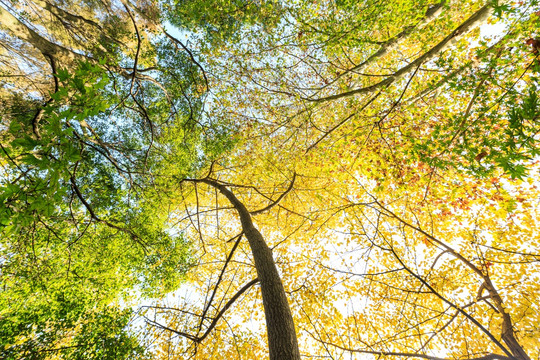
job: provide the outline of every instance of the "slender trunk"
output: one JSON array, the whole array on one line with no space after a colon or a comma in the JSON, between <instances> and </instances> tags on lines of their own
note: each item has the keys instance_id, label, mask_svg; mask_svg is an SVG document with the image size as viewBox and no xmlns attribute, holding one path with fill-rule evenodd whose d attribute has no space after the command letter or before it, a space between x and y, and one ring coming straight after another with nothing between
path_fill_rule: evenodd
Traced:
<instances>
[{"instance_id":1,"label":"slender trunk","mask_svg":"<svg viewBox=\"0 0 540 360\"><path fill-rule=\"evenodd\" d=\"M483 290L486 289L494 303L496 310L502 318L501 331L501 338L508 348L505 348L502 344L498 343L498 345L506 354L509 358L523 360L531 360L531 359L516 338L512 320L504 305L503 301L488 275L466 258L451 247L420 228L413 225L401 218L378 202L376 202L386 213L393 217L406 226L417 231L445 249L449 253L468 267L484 280L483 284L479 290L478 297L481 297ZM490 334L488 336L494 336Z\"/></svg>"},{"instance_id":2,"label":"slender trunk","mask_svg":"<svg viewBox=\"0 0 540 360\"><path fill-rule=\"evenodd\" d=\"M531 360L531 359L516 338L511 317L505 308L503 304L504 304L502 299L495 287L492 283L489 277L485 276L484 279L486 287L489 293L491 298L494 302L497 309L502 317L503 321L501 327L501 335L502 339L509 349L514 357L521 360Z\"/></svg>"},{"instance_id":3,"label":"slender trunk","mask_svg":"<svg viewBox=\"0 0 540 360\"><path fill-rule=\"evenodd\" d=\"M253 255L258 276L260 283L266 320L270 360L300 360L300 356L293 319L281 279L274 261L271 250L266 243L262 235L255 227L249 212L242 202L226 187L210 179L197 180L208 184L218 189L231 203L239 214L244 234L248 241Z\"/></svg>"},{"instance_id":4,"label":"slender trunk","mask_svg":"<svg viewBox=\"0 0 540 360\"><path fill-rule=\"evenodd\" d=\"M318 98L309 97L304 100L315 102L326 102L342 98L363 94L370 94L397 81L413 71L421 65L431 60L454 44L458 39L475 28L483 24L493 10L491 4L487 4L481 8L476 12L436 45L419 57L398 70L396 72L377 83L367 86L340 93Z\"/></svg>"}]
</instances>

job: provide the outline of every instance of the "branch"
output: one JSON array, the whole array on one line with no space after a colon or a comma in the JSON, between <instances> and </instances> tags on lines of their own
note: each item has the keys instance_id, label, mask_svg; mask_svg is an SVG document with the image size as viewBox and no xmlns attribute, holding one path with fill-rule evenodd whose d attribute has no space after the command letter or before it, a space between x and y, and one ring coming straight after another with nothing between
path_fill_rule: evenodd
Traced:
<instances>
[{"instance_id":1,"label":"branch","mask_svg":"<svg viewBox=\"0 0 540 360\"><path fill-rule=\"evenodd\" d=\"M143 315L144 318L147 323L158 327L164 330L166 330L176 334L187 338L195 342L197 342L197 338L187 333L181 332L168 327L154 321L150 319Z\"/></svg>"},{"instance_id":2,"label":"branch","mask_svg":"<svg viewBox=\"0 0 540 360\"><path fill-rule=\"evenodd\" d=\"M316 141L311 145L308 148L305 153L306 154L315 147L323 140L334 131L338 128L340 127L347 122L347 121L360 112L364 110L372 103L377 99L382 92L382 90L381 90L374 96L358 111L351 114L327 131Z\"/></svg>"},{"instance_id":3,"label":"branch","mask_svg":"<svg viewBox=\"0 0 540 360\"><path fill-rule=\"evenodd\" d=\"M296 177L296 172L293 172L293 177L288 188L273 202L267 206L261 209L254 211L250 212L252 216L253 215L256 215L264 212L270 209L276 205L292 190Z\"/></svg>"},{"instance_id":4,"label":"branch","mask_svg":"<svg viewBox=\"0 0 540 360\"><path fill-rule=\"evenodd\" d=\"M70 63L76 59L90 60L87 56L80 54L58 44L52 42L43 37L36 32L11 13L0 6L0 17L2 26L8 29L16 37L27 42L41 52L45 56L51 56L65 63Z\"/></svg>"},{"instance_id":5,"label":"branch","mask_svg":"<svg viewBox=\"0 0 540 360\"><path fill-rule=\"evenodd\" d=\"M401 41L408 37L415 29L420 29L424 27L442 13L442 8L446 1L442 0L442 1L428 8L423 19L416 25L407 27L401 32L381 44L381 46L378 51L371 55L368 59L339 75L333 82L351 72L360 73L362 72L376 60L382 57L399 45Z\"/></svg>"},{"instance_id":6,"label":"branch","mask_svg":"<svg viewBox=\"0 0 540 360\"><path fill-rule=\"evenodd\" d=\"M146 253L146 245L142 239L136 234L131 230L111 223L98 217L93 208L86 200L83 195L76 183L74 175L71 175L70 180L72 186L78 198L90 214L91 218L98 222L102 223L109 227L128 234L135 241L140 244Z\"/></svg>"},{"instance_id":7,"label":"branch","mask_svg":"<svg viewBox=\"0 0 540 360\"><path fill-rule=\"evenodd\" d=\"M227 257L225 263L222 268L221 272L218 277L218 279L214 287L213 291L207 304L202 313L198 331L200 331L202 327L205 317L212 303L227 267L231 260L242 238L243 233L242 233L234 238L237 238L235 243Z\"/></svg>"},{"instance_id":8,"label":"branch","mask_svg":"<svg viewBox=\"0 0 540 360\"><path fill-rule=\"evenodd\" d=\"M171 40L175 43L181 46L188 54L191 60L201 71L205 81L206 89L209 90L209 85L205 70L199 62L197 62L192 52L179 40L173 36L163 29L162 29L164 34Z\"/></svg>"},{"instance_id":9,"label":"branch","mask_svg":"<svg viewBox=\"0 0 540 360\"><path fill-rule=\"evenodd\" d=\"M46 101L44 105L40 107L35 115L32 119L32 129L35 136L37 140L41 140L41 136L38 125L42 118L44 113L44 107L51 103L53 101L52 97ZM56 63L52 55L47 54L43 54L49 61L51 67L54 84L54 93L57 93L59 89L59 83L58 79L56 75L57 74Z\"/></svg>"},{"instance_id":10,"label":"branch","mask_svg":"<svg viewBox=\"0 0 540 360\"><path fill-rule=\"evenodd\" d=\"M233 206L238 213L243 227L244 231L254 228L250 213L247 209L245 205L235 196L233 192L224 185L218 181L207 177L208 178L196 179L182 179L180 182L186 181L194 183L205 183L219 190L229 201Z\"/></svg>"},{"instance_id":11,"label":"branch","mask_svg":"<svg viewBox=\"0 0 540 360\"><path fill-rule=\"evenodd\" d=\"M430 291L432 293L448 305L452 307L458 311L463 315L475 325L483 332L510 358L512 358L512 354L503 344L499 342L491 332L487 329L477 320L462 308L453 303L443 296L438 292L424 279L419 275L414 272L408 268L397 254L391 249L392 252L396 258L407 272L411 274L415 278L420 281L423 285L427 287Z\"/></svg>"},{"instance_id":12,"label":"branch","mask_svg":"<svg viewBox=\"0 0 540 360\"><path fill-rule=\"evenodd\" d=\"M196 343L202 342L209 334L217 324L217 323L224 314L237 299L259 281L258 278L252 280L243 286L225 305L220 311L213 319L211 323L208 327L203 335L199 337L183 332L170 328L154 321L143 315L147 323L158 327L176 334L184 337Z\"/></svg>"},{"instance_id":13,"label":"branch","mask_svg":"<svg viewBox=\"0 0 540 360\"><path fill-rule=\"evenodd\" d=\"M433 58L448 47L451 43L477 26L489 16L492 10L489 4L481 8L453 31L445 38L427 52L412 62L402 68L384 80L372 85L342 93L314 99L312 97L304 98L302 99L311 102L325 102L337 99L354 96L354 95L371 93L382 87L390 85L412 71L417 67Z\"/></svg>"},{"instance_id":14,"label":"branch","mask_svg":"<svg viewBox=\"0 0 540 360\"><path fill-rule=\"evenodd\" d=\"M126 10L127 13L130 18L135 30L136 35L137 39L137 46L134 61L131 83L129 93L133 95L133 93L132 93L135 80L137 73L137 69L140 51L141 45L141 38L137 24L129 8L126 3L122 2L122 4Z\"/></svg>"},{"instance_id":15,"label":"branch","mask_svg":"<svg viewBox=\"0 0 540 360\"><path fill-rule=\"evenodd\" d=\"M436 238L419 227L409 223L385 207L374 198L376 204L385 211L386 215L394 218L400 222L405 226L419 232L430 240L444 248L445 250L463 263L482 278L485 286L496 305L496 309L500 314L503 320L501 326L502 339L509 348L511 353L503 347L501 343L497 340L479 323L467 313L463 311L458 307L454 305L439 294L423 279L408 269L396 255L398 260L405 268L408 271L430 289L436 295L451 306L453 306L476 325L485 333L510 357L512 356L523 359L530 359L526 352L516 339L511 317L505 308L503 300L499 293L491 281L488 275L484 273L470 261L447 244Z\"/></svg>"},{"instance_id":16,"label":"branch","mask_svg":"<svg viewBox=\"0 0 540 360\"><path fill-rule=\"evenodd\" d=\"M202 336L198 338L198 342L203 341L209 334L216 325L219 320L233 303L244 293L248 290L254 285L259 282L259 278L255 278L242 287L225 305L221 310L216 316L205 332Z\"/></svg>"},{"instance_id":17,"label":"branch","mask_svg":"<svg viewBox=\"0 0 540 360\"><path fill-rule=\"evenodd\" d=\"M328 345L335 347L342 350L355 353L370 354L381 356L398 356L431 360L454 360L452 359L444 358L432 356L424 354L413 353L397 352L393 352L377 351L369 350L353 349L345 347L333 343L325 342ZM480 357L468 358L463 359L466 360L510 360L513 358L502 355L496 354L491 353ZM315 340L323 342L320 338Z\"/></svg>"}]
</instances>

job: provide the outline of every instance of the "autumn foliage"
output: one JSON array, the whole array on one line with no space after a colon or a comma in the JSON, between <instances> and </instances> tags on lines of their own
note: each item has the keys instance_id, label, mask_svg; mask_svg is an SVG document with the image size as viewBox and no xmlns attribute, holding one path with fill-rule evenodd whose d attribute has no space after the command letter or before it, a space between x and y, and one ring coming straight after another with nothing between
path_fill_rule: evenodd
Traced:
<instances>
[{"instance_id":1,"label":"autumn foliage","mask_svg":"<svg viewBox=\"0 0 540 360\"><path fill-rule=\"evenodd\" d=\"M301 358L527 360L540 358L540 254L538 130L540 107L538 95L539 7L538 1L312 1L250 2L218 0L73 2L37 0L0 4L0 109L3 113L0 128L0 356L9 359L103 358L118 359L297 359Z\"/></svg>"}]
</instances>

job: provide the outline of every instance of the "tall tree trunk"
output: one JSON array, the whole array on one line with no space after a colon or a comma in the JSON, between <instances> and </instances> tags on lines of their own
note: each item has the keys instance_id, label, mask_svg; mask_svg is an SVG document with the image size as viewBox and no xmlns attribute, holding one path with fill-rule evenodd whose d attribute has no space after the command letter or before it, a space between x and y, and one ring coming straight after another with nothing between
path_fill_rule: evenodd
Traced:
<instances>
[{"instance_id":1,"label":"tall tree trunk","mask_svg":"<svg viewBox=\"0 0 540 360\"><path fill-rule=\"evenodd\" d=\"M218 189L231 203L239 214L243 231L249 243L254 259L261 288L266 320L270 360L300 360L300 356L294 323L282 282L274 261L271 250L266 243L262 235L254 225L250 213L242 202L225 186L213 180L207 179L196 180L208 184Z\"/></svg>"}]
</instances>

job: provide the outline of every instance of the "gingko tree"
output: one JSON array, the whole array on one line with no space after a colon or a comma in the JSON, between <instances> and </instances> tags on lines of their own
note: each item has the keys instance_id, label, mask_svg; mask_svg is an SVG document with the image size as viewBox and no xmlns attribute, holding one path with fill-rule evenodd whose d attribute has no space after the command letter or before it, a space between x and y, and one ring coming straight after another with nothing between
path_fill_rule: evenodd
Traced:
<instances>
[{"instance_id":1,"label":"gingko tree","mask_svg":"<svg viewBox=\"0 0 540 360\"><path fill-rule=\"evenodd\" d=\"M166 359L185 352L196 358L259 358L267 355L266 340L271 346L269 319L261 316L268 308L255 290L259 268L242 236L243 216L234 210L230 190L252 214L253 221L264 236L281 273L296 327L301 356L350 357L367 355L442 359L459 358L534 358L535 305L537 252L536 247L535 225L517 219L534 218L534 180L523 182L536 154L535 130L538 113L536 86L536 4L464 2L415 3L387 3L310 2L291 5L279 26L268 30L262 25L243 30L242 37L213 48L204 62L217 100L207 105L210 116L234 119L242 136L241 145L200 178L178 182L190 200L176 216L178 225L198 238L200 261L190 278L196 289L142 308L148 322L164 341L157 351Z\"/></svg>"}]
</instances>

